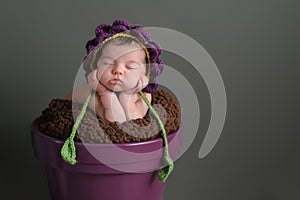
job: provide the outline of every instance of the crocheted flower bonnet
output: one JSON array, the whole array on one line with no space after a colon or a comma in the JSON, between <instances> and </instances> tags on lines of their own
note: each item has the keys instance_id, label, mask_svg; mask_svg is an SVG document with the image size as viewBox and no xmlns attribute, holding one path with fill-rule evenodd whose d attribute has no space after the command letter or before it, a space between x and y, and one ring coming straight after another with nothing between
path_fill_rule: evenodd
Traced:
<instances>
[{"instance_id":1,"label":"crocheted flower bonnet","mask_svg":"<svg viewBox=\"0 0 300 200\"><path fill-rule=\"evenodd\" d=\"M87 42L86 46L87 54L84 58L83 65L85 72L85 76L86 76L95 69L95 58L97 54L104 44L110 40L119 37L128 37L134 40L143 47L146 54L147 69L146 69L149 80L148 85L141 91L149 93L155 93L158 88L158 76L162 73L164 66L162 61L160 57L161 55L161 49L158 43L152 41L149 31L143 26L139 25L131 25L127 22L123 20L115 20L111 25L105 24L101 24L95 28L95 37Z\"/></svg>"}]
</instances>

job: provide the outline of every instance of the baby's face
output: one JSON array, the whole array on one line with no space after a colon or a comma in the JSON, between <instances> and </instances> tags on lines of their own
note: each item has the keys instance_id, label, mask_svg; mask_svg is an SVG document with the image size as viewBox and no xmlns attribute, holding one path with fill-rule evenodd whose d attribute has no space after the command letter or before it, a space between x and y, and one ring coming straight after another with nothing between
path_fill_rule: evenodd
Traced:
<instances>
[{"instance_id":1,"label":"baby's face","mask_svg":"<svg viewBox=\"0 0 300 200\"><path fill-rule=\"evenodd\" d=\"M127 44L117 45L113 43L109 43L103 48L101 56L97 63L97 67L98 71L97 76L101 83L110 90L122 92L132 88L136 85L138 80L141 75L145 75L146 73L145 57L146 57L145 51L138 45L134 43Z\"/></svg>"}]
</instances>

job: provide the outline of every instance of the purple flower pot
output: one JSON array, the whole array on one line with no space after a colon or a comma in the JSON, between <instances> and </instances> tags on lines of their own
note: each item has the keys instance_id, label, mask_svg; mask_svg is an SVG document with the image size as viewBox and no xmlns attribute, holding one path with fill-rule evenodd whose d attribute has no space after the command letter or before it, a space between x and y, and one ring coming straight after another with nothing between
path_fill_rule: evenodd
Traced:
<instances>
[{"instance_id":1,"label":"purple flower pot","mask_svg":"<svg viewBox=\"0 0 300 200\"><path fill-rule=\"evenodd\" d=\"M166 183L161 183L158 179L157 171L161 167L161 162L164 155L162 147L164 141L160 138L143 142L115 144L90 144L76 143L77 163L73 165L68 164L61 158L60 151L64 141L47 136L39 131L37 125L37 120L32 125L31 134L32 132L32 142L35 155L42 163L46 169L49 189L52 200L81 200L85 199L90 200L162 200ZM167 136L169 143L169 154L174 161L179 155L182 139L182 128L180 127L176 132L172 133Z\"/></svg>"}]
</instances>

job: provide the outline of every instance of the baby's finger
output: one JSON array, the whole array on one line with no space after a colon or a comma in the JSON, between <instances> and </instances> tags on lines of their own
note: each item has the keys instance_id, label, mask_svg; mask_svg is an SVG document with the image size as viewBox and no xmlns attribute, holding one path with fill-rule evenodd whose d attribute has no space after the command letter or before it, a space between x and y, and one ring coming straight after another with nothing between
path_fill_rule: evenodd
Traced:
<instances>
[{"instance_id":1,"label":"baby's finger","mask_svg":"<svg viewBox=\"0 0 300 200\"><path fill-rule=\"evenodd\" d=\"M138 83L137 91L139 91L143 89L144 82L141 78L140 80L139 78Z\"/></svg>"},{"instance_id":2,"label":"baby's finger","mask_svg":"<svg viewBox=\"0 0 300 200\"><path fill-rule=\"evenodd\" d=\"M141 89L145 88L148 84L148 78L146 76L142 76L140 80L141 80Z\"/></svg>"}]
</instances>

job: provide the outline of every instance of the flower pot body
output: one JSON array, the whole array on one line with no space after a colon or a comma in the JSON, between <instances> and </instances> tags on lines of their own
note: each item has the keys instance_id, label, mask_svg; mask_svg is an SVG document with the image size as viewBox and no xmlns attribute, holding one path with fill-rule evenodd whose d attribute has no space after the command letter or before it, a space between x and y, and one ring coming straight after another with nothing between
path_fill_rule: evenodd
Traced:
<instances>
[{"instance_id":1,"label":"flower pot body","mask_svg":"<svg viewBox=\"0 0 300 200\"><path fill-rule=\"evenodd\" d=\"M164 142L161 138L142 142L114 144L87 144L75 142L77 158L76 156L77 163L73 165L68 164L61 158L60 151L64 141L62 140L47 136L39 131L37 125L37 120L32 125L31 131L32 139L32 143L35 155L42 163L45 166L51 200L81 200L85 199L92 200L162 200L166 183L163 183L158 180L158 171L161 166L162 159L164 155L162 147ZM182 125L178 130L168 135L170 157L174 160L179 156L180 148L182 141Z\"/></svg>"}]
</instances>

